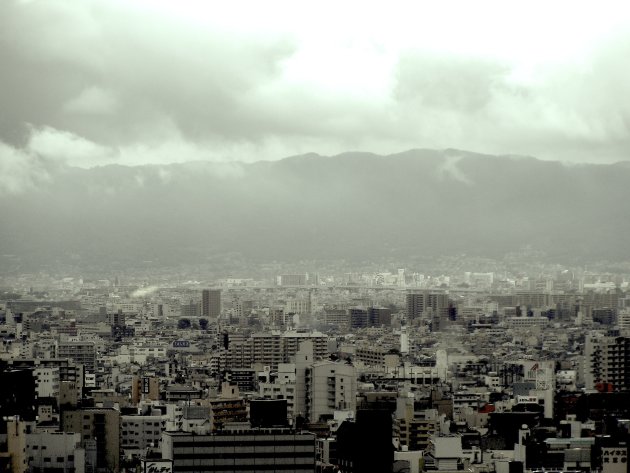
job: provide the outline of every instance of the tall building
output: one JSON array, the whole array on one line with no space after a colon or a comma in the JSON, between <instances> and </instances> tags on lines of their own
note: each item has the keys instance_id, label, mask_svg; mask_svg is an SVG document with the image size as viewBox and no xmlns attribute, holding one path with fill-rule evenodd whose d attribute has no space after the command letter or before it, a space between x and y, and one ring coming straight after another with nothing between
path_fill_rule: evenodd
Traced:
<instances>
[{"instance_id":1,"label":"tall building","mask_svg":"<svg viewBox=\"0 0 630 473\"><path fill-rule=\"evenodd\" d=\"M278 285L283 286L306 286L308 282L308 274L285 274L278 277Z\"/></svg>"},{"instance_id":2,"label":"tall building","mask_svg":"<svg viewBox=\"0 0 630 473\"><path fill-rule=\"evenodd\" d=\"M437 433L439 429L439 417L436 409L415 409L415 399L412 397L398 397L394 425L394 434L399 440L401 445L407 446L408 450L419 450L423 451L428 447L430 435Z\"/></svg>"},{"instance_id":3,"label":"tall building","mask_svg":"<svg viewBox=\"0 0 630 473\"><path fill-rule=\"evenodd\" d=\"M81 435L77 433L72 433L50 432L43 431L41 432L32 432L26 434L26 455L28 458L28 472L64 472L76 472L85 470L84 452L80 447Z\"/></svg>"},{"instance_id":4,"label":"tall building","mask_svg":"<svg viewBox=\"0 0 630 473\"><path fill-rule=\"evenodd\" d=\"M287 331L282 334L278 333L256 333L242 341L234 341L230 340L228 349L222 353L220 370L226 370L236 368L251 368L253 363L259 363L265 366L270 366L273 371L277 369L279 363L288 363L298 350L301 343L307 340L313 340L314 356L319 359L328 356L328 337L324 334L317 332L307 332Z\"/></svg>"},{"instance_id":5,"label":"tall building","mask_svg":"<svg viewBox=\"0 0 630 473\"><path fill-rule=\"evenodd\" d=\"M218 318L221 312L221 289L204 289L202 292L202 309L201 313L202 317Z\"/></svg>"},{"instance_id":6,"label":"tall building","mask_svg":"<svg viewBox=\"0 0 630 473\"><path fill-rule=\"evenodd\" d=\"M375 326L377 327L382 325L387 326L391 326L391 318L393 310L389 308L379 307L371 307L367 309L368 321L368 326Z\"/></svg>"},{"instance_id":7,"label":"tall building","mask_svg":"<svg viewBox=\"0 0 630 473\"><path fill-rule=\"evenodd\" d=\"M350 317L350 323L351 329L355 329L366 328L368 325L368 312L366 309L358 307L348 309L349 319Z\"/></svg>"},{"instance_id":8,"label":"tall building","mask_svg":"<svg viewBox=\"0 0 630 473\"><path fill-rule=\"evenodd\" d=\"M228 382L223 382L221 388L221 392L219 396L208 401L210 409L210 415L212 431L222 430L226 423L237 422L247 422L247 410L245 400L241 397L237 386L231 386Z\"/></svg>"},{"instance_id":9,"label":"tall building","mask_svg":"<svg viewBox=\"0 0 630 473\"><path fill-rule=\"evenodd\" d=\"M423 313L430 310L435 314L448 316L449 301L448 294L444 293L432 293L428 291L421 292L409 292L406 296L407 316L409 320L412 320L421 317Z\"/></svg>"},{"instance_id":10,"label":"tall building","mask_svg":"<svg viewBox=\"0 0 630 473\"><path fill-rule=\"evenodd\" d=\"M74 410L67 410L62 413L62 422L63 432L81 433L81 446L87 449L91 442L95 442L96 452L96 465L92 465L96 471L119 471L120 457L120 412L113 408L86 408Z\"/></svg>"},{"instance_id":11,"label":"tall building","mask_svg":"<svg viewBox=\"0 0 630 473\"><path fill-rule=\"evenodd\" d=\"M157 446L161 440L162 431L164 430L168 417L162 414L160 410L156 409L141 415L121 415L120 443L121 451L126 456L140 456L146 452L148 448Z\"/></svg>"},{"instance_id":12,"label":"tall building","mask_svg":"<svg viewBox=\"0 0 630 473\"><path fill-rule=\"evenodd\" d=\"M180 304L180 316L184 318L194 318L199 317L200 313L199 308L199 304L192 300L187 304Z\"/></svg>"},{"instance_id":13,"label":"tall building","mask_svg":"<svg viewBox=\"0 0 630 473\"><path fill-rule=\"evenodd\" d=\"M83 365L85 371L93 373L95 371L96 361L96 350L95 343L90 341L70 341L66 342L60 342L57 347L57 357L70 359L75 363Z\"/></svg>"},{"instance_id":14,"label":"tall building","mask_svg":"<svg viewBox=\"0 0 630 473\"><path fill-rule=\"evenodd\" d=\"M337 439L338 470L342 473L356 473L371 472L388 473L393 471L394 451L392 443L392 419L391 412L385 409L379 409L369 410L361 409L357 411L356 421L352 422L348 421L343 422L337 431Z\"/></svg>"},{"instance_id":15,"label":"tall building","mask_svg":"<svg viewBox=\"0 0 630 473\"><path fill-rule=\"evenodd\" d=\"M288 403L287 399L253 399L249 401L250 411L250 423L252 427L269 428L288 427Z\"/></svg>"},{"instance_id":16,"label":"tall building","mask_svg":"<svg viewBox=\"0 0 630 473\"><path fill-rule=\"evenodd\" d=\"M35 402L36 396L36 380L32 369L5 369L0 365L0 406L0 422L6 417L18 416L21 420L34 421L36 414Z\"/></svg>"},{"instance_id":17,"label":"tall building","mask_svg":"<svg viewBox=\"0 0 630 473\"><path fill-rule=\"evenodd\" d=\"M13 473L27 473L28 469L28 465L26 449L27 445L26 440L26 422L17 417L7 417L0 420L0 438L3 440L0 443L0 471L5 471Z\"/></svg>"},{"instance_id":18,"label":"tall building","mask_svg":"<svg viewBox=\"0 0 630 473\"><path fill-rule=\"evenodd\" d=\"M630 336L630 309L626 309L621 310L618 314L618 318L617 322L622 336Z\"/></svg>"},{"instance_id":19,"label":"tall building","mask_svg":"<svg viewBox=\"0 0 630 473\"><path fill-rule=\"evenodd\" d=\"M301 342L300 347L295 356L295 413L308 419L312 422L318 422L323 418L333 418L335 410L347 410L354 411L356 407L357 373L355 368L352 364L329 361L315 361L315 345L312 340Z\"/></svg>"},{"instance_id":20,"label":"tall building","mask_svg":"<svg viewBox=\"0 0 630 473\"><path fill-rule=\"evenodd\" d=\"M320 361L312 364L305 372L305 387L306 395L305 406L308 419L313 422L317 422L326 417L333 418L335 410L347 410L352 411L356 410L357 371L354 366L346 363L327 361Z\"/></svg>"},{"instance_id":21,"label":"tall building","mask_svg":"<svg viewBox=\"0 0 630 473\"><path fill-rule=\"evenodd\" d=\"M624 391L630 389L630 337L607 337L593 333L586 336L583 362L585 389L592 389L604 385L615 391Z\"/></svg>"}]
</instances>

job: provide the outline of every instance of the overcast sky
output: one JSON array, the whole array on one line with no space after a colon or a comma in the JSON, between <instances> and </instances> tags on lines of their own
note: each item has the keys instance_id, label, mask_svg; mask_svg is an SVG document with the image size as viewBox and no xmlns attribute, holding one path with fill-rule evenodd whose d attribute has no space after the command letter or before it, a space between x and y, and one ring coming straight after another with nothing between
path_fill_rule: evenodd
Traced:
<instances>
[{"instance_id":1,"label":"overcast sky","mask_svg":"<svg viewBox=\"0 0 630 473\"><path fill-rule=\"evenodd\" d=\"M521 1L331 2L220 2L172 0L1 0L0 9L0 173L28 173L32 162L63 163L85 167L110 163L134 164L179 162L192 160L241 161L269 160L309 152L332 154L353 150L393 153L413 148L456 148L498 154L519 154L578 162L610 162L630 159L630 9L627 2Z\"/></svg>"}]
</instances>

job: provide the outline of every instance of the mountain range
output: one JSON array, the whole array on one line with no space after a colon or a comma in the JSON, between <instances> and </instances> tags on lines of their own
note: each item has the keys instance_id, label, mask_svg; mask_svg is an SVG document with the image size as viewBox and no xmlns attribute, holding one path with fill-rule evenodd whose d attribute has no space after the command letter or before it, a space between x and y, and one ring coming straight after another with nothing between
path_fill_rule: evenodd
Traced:
<instances>
[{"instance_id":1,"label":"mountain range","mask_svg":"<svg viewBox=\"0 0 630 473\"><path fill-rule=\"evenodd\" d=\"M331 157L309 154L273 161L234 163L195 162L180 164L133 166L109 165L87 169L59 167L33 189L0 197L0 253L38 260L73 258L91 262L154 260L169 264L180 260L197 261L217 254L232 253L263 260L327 259L339 258L361 260L393 255L402 259L421 254L469 254L497 256L529 244L558 259L627 259L630 252L630 165L626 161L614 164L569 164L517 156L494 156L458 150L417 150L384 156L354 151Z\"/></svg>"}]
</instances>

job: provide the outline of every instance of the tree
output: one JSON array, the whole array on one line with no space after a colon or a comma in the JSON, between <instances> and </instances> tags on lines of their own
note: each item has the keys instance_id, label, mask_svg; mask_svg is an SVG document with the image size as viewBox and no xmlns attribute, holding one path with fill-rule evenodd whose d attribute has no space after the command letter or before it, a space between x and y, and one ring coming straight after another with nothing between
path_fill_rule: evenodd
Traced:
<instances>
[{"instance_id":1,"label":"tree","mask_svg":"<svg viewBox=\"0 0 630 473\"><path fill-rule=\"evenodd\" d=\"M180 319L179 318L178 324L179 325L177 325L179 329L186 329L191 327L191 323L190 319L184 318Z\"/></svg>"},{"instance_id":2,"label":"tree","mask_svg":"<svg viewBox=\"0 0 630 473\"><path fill-rule=\"evenodd\" d=\"M208 319L202 318L200 319L199 320L199 325L202 331L203 330L207 330L208 324L209 323Z\"/></svg>"}]
</instances>

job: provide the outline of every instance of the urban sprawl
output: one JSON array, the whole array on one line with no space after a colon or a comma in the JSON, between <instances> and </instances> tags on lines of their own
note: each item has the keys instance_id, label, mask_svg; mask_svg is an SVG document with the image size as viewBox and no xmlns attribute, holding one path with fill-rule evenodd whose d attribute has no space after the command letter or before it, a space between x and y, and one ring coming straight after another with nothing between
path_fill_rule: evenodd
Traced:
<instances>
[{"instance_id":1,"label":"urban sprawl","mask_svg":"<svg viewBox=\"0 0 630 473\"><path fill-rule=\"evenodd\" d=\"M535 275L504 271L457 271L447 275L430 275L404 269L326 275L322 272L278 273L269 278L227 278L166 284L121 275L103 279L29 274L3 277L0 299L0 471L16 473L183 472L231 472L242 471L412 473L424 471L459 472L599 471L607 473L627 472L630 415L630 275L549 267Z\"/></svg>"}]
</instances>

